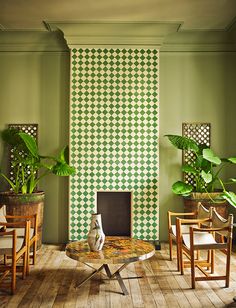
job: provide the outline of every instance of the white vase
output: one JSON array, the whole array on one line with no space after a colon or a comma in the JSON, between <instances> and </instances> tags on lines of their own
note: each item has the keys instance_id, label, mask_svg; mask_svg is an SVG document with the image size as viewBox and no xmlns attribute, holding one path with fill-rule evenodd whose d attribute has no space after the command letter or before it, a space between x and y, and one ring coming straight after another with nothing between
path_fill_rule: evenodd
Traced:
<instances>
[{"instance_id":1,"label":"white vase","mask_svg":"<svg viewBox=\"0 0 236 308\"><path fill-rule=\"evenodd\" d=\"M102 228L101 214L95 213L97 214L92 214L92 218L90 227L90 231L89 231L87 240L91 251L100 251L102 248L104 244L105 239L105 235Z\"/></svg>"}]
</instances>

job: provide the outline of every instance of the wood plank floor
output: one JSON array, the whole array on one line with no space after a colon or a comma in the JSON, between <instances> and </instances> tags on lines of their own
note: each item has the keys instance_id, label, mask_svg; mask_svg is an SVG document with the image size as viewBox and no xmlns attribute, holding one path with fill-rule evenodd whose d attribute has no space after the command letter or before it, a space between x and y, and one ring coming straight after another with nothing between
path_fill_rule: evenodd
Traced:
<instances>
[{"instance_id":1,"label":"wood plank floor","mask_svg":"<svg viewBox=\"0 0 236 308\"><path fill-rule=\"evenodd\" d=\"M236 253L232 252L231 271L231 277L230 288L224 288L224 281L197 282L197 287L194 291L190 287L190 271L186 268L186 274L182 277L176 270L176 261L169 261L168 248L168 244L162 244L162 249L155 254L152 258L143 262L138 262L130 264L122 273L122 277L144 276L143 278L135 279L124 279L125 284L129 292L128 296L122 295L117 281L113 280L102 280L103 276L100 273L96 275L79 289L75 289L76 283L84 278L92 272L92 269L82 264L68 258L63 250L58 247L48 245L44 245L37 254L37 265L31 267L30 275L24 280L17 278L17 290L15 295L11 296L2 291L0 285L0 307L7 307L11 308L18 307L64 307L68 308L77 307L115 308L142 307L211 307L236 307L236 303L232 300L236 293ZM224 255L218 251L216 258L216 272L221 273L224 269ZM111 269L115 270L115 266Z\"/></svg>"}]
</instances>

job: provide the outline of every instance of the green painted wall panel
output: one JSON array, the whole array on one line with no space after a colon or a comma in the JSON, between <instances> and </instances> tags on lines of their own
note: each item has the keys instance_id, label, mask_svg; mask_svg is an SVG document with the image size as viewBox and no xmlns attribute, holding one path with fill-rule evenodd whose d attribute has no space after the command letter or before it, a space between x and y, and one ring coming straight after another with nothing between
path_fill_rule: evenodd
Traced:
<instances>
[{"instance_id":1,"label":"green painted wall panel","mask_svg":"<svg viewBox=\"0 0 236 308\"><path fill-rule=\"evenodd\" d=\"M177 180L181 178L180 166L182 161L181 152L177 150L169 144L168 140L163 137L166 134L182 134L182 122L211 122L211 144L216 153L223 157L229 155L235 156L236 152L236 143L233 136L233 130L235 130L235 121L234 121L236 93L235 88L235 61L236 53L198 52L193 53L187 52L164 52L160 54L160 236L162 240L167 240L167 211L172 210L183 211L183 203L182 198L174 195L171 191L171 185ZM229 137L232 142L229 145ZM229 133L229 126L232 131Z\"/></svg>"},{"instance_id":2,"label":"green painted wall panel","mask_svg":"<svg viewBox=\"0 0 236 308\"><path fill-rule=\"evenodd\" d=\"M1 131L8 123L39 123L39 146L41 154L55 154L63 146L68 143L69 101L69 53L49 52L1 52L0 57L0 104L1 108L0 117L0 127ZM60 178L51 175L41 181L39 188L44 190L46 194L44 222L43 241L51 243L63 242L67 240L68 236L67 232L68 228L67 220L68 214L68 179ZM2 180L0 183L0 189L3 190L5 186ZM1 159L3 149L1 143Z\"/></svg>"},{"instance_id":3,"label":"green painted wall panel","mask_svg":"<svg viewBox=\"0 0 236 308\"><path fill-rule=\"evenodd\" d=\"M171 147L163 135L169 133L181 133L181 122L206 121L212 123L212 146L221 156L227 156L235 153L235 147L236 81L236 53L231 53L205 52L207 53L174 52L168 53L160 52L160 240L167 239L166 218L167 209L178 210L182 209L182 200L171 193L170 188L172 183L181 176L179 169L182 154ZM53 52L0 52L0 130L8 123L39 123L39 144L42 153L54 153L62 146L68 142L69 128L69 53ZM46 191L46 200L44 230L44 241L51 243L66 241L68 237L68 180L50 176L41 183L40 187ZM236 170L231 169L227 174L234 177ZM2 162L2 144L0 144L0 158ZM0 189L4 188L1 180Z\"/></svg>"}]
</instances>

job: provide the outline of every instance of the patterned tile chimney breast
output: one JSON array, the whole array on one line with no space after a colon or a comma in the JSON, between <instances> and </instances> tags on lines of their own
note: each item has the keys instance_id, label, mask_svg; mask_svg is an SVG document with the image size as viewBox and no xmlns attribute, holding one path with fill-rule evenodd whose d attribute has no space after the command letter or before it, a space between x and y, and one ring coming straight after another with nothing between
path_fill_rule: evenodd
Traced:
<instances>
[{"instance_id":1,"label":"patterned tile chimney breast","mask_svg":"<svg viewBox=\"0 0 236 308\"><path fill-rule=\"evenodd\" d=\"M133 196L132 205L132 235L141 239L154 240L159 240L159 212L158 195L159 157L158 141L159 97L158 70L159 54L157 49L103 49L87 48L83 49L71 48L71 94L70 117L70 160L77 170L77 174L70 178L69 221L69 234L70 240L86 239L89 229L91 218L91 213L96 212L96 191L131 191Z\"/></svg>"}]
</instances>

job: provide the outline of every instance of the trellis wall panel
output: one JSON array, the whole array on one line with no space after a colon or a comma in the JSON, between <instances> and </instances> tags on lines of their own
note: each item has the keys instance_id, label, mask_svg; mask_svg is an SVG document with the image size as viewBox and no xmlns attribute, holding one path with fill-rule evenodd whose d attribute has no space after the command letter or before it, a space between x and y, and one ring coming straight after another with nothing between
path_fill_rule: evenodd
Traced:
<instances>
[{"instance_id":1,"label":"trellis wall panel","mask_svg":"<svg viewBox=\"0 0 236 308\"><path fill-rule=\"evenodd\" d=\"M159 172L158 161L158 110L159 98L158 93L159 89L158 82L158 63L159 57L158 50L153 49L89 49L71 48L71 95L70 118L70 160L77 170L76 175L70 178L69 240L79 240L87 237L91 218L91 213L96 212L96 197L97 191L132 191L132 235L141 239L154 240L159 240L158 176Z\"/></svg>"}]
</instances>

